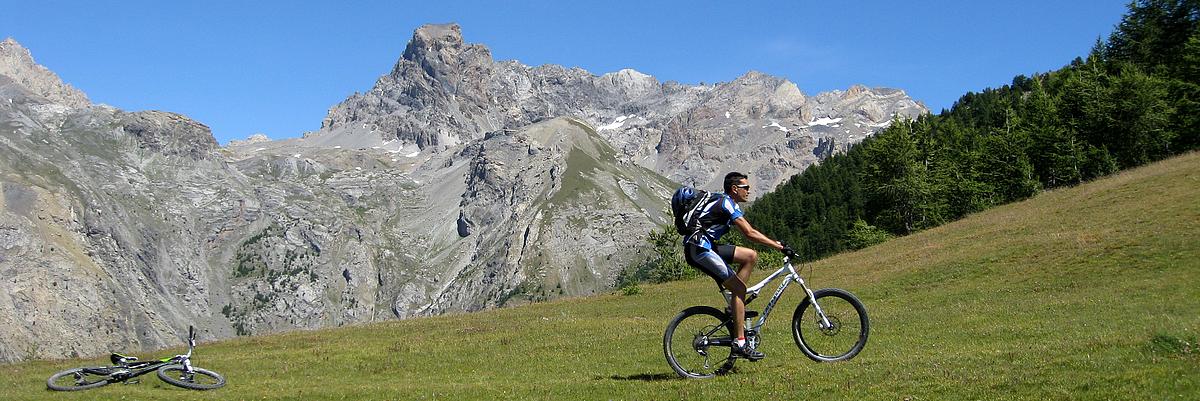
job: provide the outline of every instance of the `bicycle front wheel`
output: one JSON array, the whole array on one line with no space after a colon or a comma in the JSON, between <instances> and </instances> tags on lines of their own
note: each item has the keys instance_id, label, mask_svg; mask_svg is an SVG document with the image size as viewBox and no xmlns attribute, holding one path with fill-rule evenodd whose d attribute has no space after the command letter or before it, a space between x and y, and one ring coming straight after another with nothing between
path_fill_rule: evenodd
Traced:
<instances>
[{"instance_id":1,"label":"bicycle front wheel","mask_svg":"<svg viewBox=\"0 0 1200 401\"><path fill-rule=\"evenodd\" d=\"M203 368L193 367L191 373L187 372L182 364L174 364L164 366L158 369L157 374L161 380L173 385L185 388L199 390L208 390L222 387L226 382L225 378L217 373Z\"/></svg>"},{"instance_id":2,"label":"bicycle front wheel","mask_svg":"<svg viewBox=\"0 0 1200 401\"><path fill-rule=\"evenodd\" d=\"M842 361L853 358L865 347L869 332L869 323L866 310L860 300L845 290L831 288L815 291L813 297L827 318L828 324L823 321L813 304L813 299L807 298L802 301L795 311L792 323L793 336L797 345L806 356L815 361L822 362Z\"/></svg>"},{"instance_id":3,"label":"bicycle front wheel","mask_svg":"<svg viewBox=\"0 0 1200 401\"><path fill-rule=\"evenodd\" d=\"M111 369L107 367L83 367L79 368L68 369L54 374L47 381L47 387L52 390L61 391L73 391L90 389L100 387L110 383L111 375Z\"/></svg>"},{"instance_id":4,"label":"bicycle front wheel","mask_svg":"<svg viewBox=\"0 0 1200 401\"><path fill-rule=\"evenodd\" d=\"M732 322L726 314L714 308L706 306L695 306L685 310L676 316L668 325L665 332L663 342L664 353L668 363L677 374L685 378L709 378L732 369L735 359L732 355L733 328Z\"/></svg>"}]
</instances>

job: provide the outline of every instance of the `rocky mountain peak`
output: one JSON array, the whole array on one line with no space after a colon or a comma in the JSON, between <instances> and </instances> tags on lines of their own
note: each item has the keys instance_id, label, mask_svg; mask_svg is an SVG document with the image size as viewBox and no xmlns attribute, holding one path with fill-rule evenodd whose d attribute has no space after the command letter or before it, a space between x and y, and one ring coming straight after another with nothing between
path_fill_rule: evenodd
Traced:
<instances>
[{"instance_id":1,"label":"rocky mountain peak","mask_svg":"<svg viewBox=\"0 0 1200 401\"><path fill-rule=\"evenodd\" d=\"M784 79L765 74L759 71L751 70L734 80L733 83L737 84L746 85L776 84Z\"/></svg>"},{"instance_id":2,"label":"rocky mountain peak","mask_svg":"<svg viewBox=\"0 0 1200 401\"><path fill-rule=\"evenodd\" d=\"M783 110L798 110L805 104L806 98L796 85L788 80L783 80L775 89L770 98L769 103L774 109Z\"/></svg>"},{"instance_id":3,"label":"rocky mountain peak","mask_svg":"<svg viewBox=\"0 0 1200 401\"><path fill-rule=\"evenodd\" d=\"M794 83L784 78L770 75L757 71L749 71L732 82L734 90L743 91L749 89L770 93L769 103L777 105L782 109L796 109L804 104L806 97Z\"/></svg>"},{"instance_id":4,"label":"rocky mountain peak","mask_svg":"<svg viewBox=\"0 0 1200 401\"><path fill-rule=\"evenodd\" d=\"M415 30L412 39L406 48L405 53L405 58L412 59L411 55L416 55L423 51L427 53L447 48L460 48L464 43L460 25L451 23L449 24L430 24L424 25Z\"/></svg>"},{"instance_id":5,"label":"rocky mountain peak","mask_svg":"<svg viewBox=\"0 0 1200 401\"><path fill-rule=\"evenodd\" d=\"M661 94L661 84L654 77L632 69L623 69L619 71L602 75L597 81L597 85L601 87L607 86L613 90L632 99L636 99L653 94Z\"/></svg>"},{"instance_id":6,"label":"rocky mountain peak","mask_svg":"<svg viewBox=\"0 0 1200 401\"><path fill-rule=\"evenodd\" d=\"M17 83L52 102L74 108L83 108L92 105L84 93L69 85L62 82L58 76L48 69L36 63L29 51L12 38L6 38L0 45L0 75L7 76Z\"/></svg>"},{"instance_id":7,"label":"rocky mountain peak","mask_svg":"<svg viewBox=\"0 0 1200 401\"><path fill-rule=\"evenodd\" d=\"M364 135L415 144L421 148L453 146L468 140L479 139L485 133L503 127L499 118L488 113L496 97L491 91L492 74L496 65L489 50L484 45L464 43L458 24L424 25L415 31L405 51L390 73L381 77L369 92L352 96L345 101L331 108L322 124L322 129L352 135Z\"/></svg>"},{"instance_id":8,"label":"rocky mountain peak","mask_svg":"<svg viewBox=\"0 0 1200 401\"><path fill-rule=\"evenodd\" d=\"M229 146L246 146L255 144L266 143L270 142L272 140L264 134L260 133L257 133L250 136L244 140L232 140L229 142Z\"/></svg>"},{"instance_id":9,"label":"rocky mountain peak","mask_svg":"<svg viewBox=\"0 0 1200 401\"><path fill-rule=\"evenodd\" d=\"M848 89L846 93L846 97L853 96L859 96L871 90L865 86L861 84L855 84Z\"/></svg>"},{"instance_id":10,"label":"rocky mountain peak","mask_svg":"<svg viewBox=\"0 0 1200 401\"><path fill-rule=\"evenodd\" d=\"M458 24L450 24L431 24L422 26L415 31L401 58L397 63L391 75L398 78L403 76L406 64L412 63L421 67L430 76L440 79L445 78L449 75L458 73L463 65L491 64L490 50L481 45L464 43L461 28Z\"/></svg>"},{"instance_id":11,"label":"rocky mountain peak","mask_svg":"<svg viewBox=\"0 0 1200 401\"><path fill-rule=\"evenodd\" d=\"M118 113L120 124L124 132L133 137L141 148L151 150L166 155L180 155L196 160L208 158L219 145L213 136L209 127L177 113L150 110L130 113Z\"/></svg>"}]
</instances>

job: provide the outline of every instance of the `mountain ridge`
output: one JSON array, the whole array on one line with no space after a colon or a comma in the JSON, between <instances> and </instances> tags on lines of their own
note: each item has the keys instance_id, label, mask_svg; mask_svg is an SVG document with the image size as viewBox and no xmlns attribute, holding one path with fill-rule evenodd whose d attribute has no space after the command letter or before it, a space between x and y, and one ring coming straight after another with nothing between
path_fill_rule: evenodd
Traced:
<instances>
[{"instance_id":1,"label":"mountain ridge","mask_svg":"<svg viewBox=\"0 0 1200 401\"><path fill-rule=\"evenodd\" d=\"M9 37L0 42L0 75L18 78L15 82L54 103L76 108L88 107L91 103L83 92L65 83L53 72L35 62L29 50L24 48L13 38Z\"/></svg>"},{"instance_id":2,"label":"mountain ridge","mask_svg":"<svg viewBox=\"0 0 1200 401\"><path fill-rule=\"evenodd\" d=\"M391 71L379 79L370 91L354 94L330 109L321 126L323 134L358 135L368 132L425 148L451 147L480 138L487 132L518 127L556 116L571 116L589 124L621 151L621 158L650 168L678 182L719 187L719 178L732 169L747 172L765 189L773 188L785 179L820 160L813 151L822 139L841 150L889 123L893 117L913 118L928 111L923 105L909 98L902 90L855 85L848 89L806 96L790 81L752 70L728 83L692 86L670 81L664 83L630 68L597 76L585 70L554 65L526 66L516 61L494 61L486 46L464 42L459 24L425 25L415 31L412 40Z\"/></svg>"}]
</instances>

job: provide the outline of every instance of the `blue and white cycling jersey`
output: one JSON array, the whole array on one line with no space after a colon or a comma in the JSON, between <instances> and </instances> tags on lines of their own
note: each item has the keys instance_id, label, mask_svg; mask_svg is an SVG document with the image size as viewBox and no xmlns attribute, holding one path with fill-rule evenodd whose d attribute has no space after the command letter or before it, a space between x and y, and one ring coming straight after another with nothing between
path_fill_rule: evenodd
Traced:
<instances>
[{"instance_id":1,"label":"blue and white cycling jersey","mask_svg":"<svg viewBox=\"0 0 1200 401\"><path fill-rule=\"evenodd\" d=\"M723 236L728 231L731 224L737 219L743 216L743 212L737 204L726 193L719 193L722 199L707 206L701 213L699 219L702 229L682 239L685 245L691 243L705 249L713 249L713 244Z\"/></svg>"}]
</instances>

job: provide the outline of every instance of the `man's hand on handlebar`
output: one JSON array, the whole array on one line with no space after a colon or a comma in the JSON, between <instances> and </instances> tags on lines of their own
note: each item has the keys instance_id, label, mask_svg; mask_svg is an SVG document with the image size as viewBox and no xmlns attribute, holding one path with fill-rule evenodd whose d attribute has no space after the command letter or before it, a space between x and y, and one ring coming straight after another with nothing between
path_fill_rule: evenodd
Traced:
<instances>
[{"instance_id":1,"label":"man's hand on handlebar","mask_svg":"<svg viewBox=\"0 0 1200 401\"><path fill-rule=\"evenodd\" d=\"M786 256L793 259L798 258L797 252L784 242L780 241L778 242L784 247L780 251Z\"/></svg>"}]
</instances>

